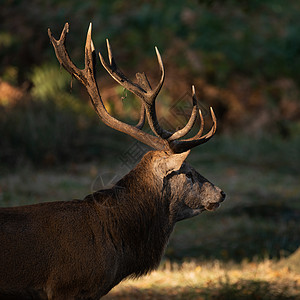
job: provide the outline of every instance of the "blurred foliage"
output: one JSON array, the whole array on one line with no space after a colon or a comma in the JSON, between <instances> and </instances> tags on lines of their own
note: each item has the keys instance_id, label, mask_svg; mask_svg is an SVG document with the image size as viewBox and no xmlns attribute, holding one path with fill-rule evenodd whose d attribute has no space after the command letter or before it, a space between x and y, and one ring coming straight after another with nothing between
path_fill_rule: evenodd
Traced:
<instances>
[{"instance_id":1,"label":"blurred foliage","mask_svg":"<svg viewBox=\"0 0 300 300\"><path fill-rule=\"evenodd\" d=\"M29 77L33 85L31 92L32 97L37 101L51 101L55 103L58 107L63 109L68 110L87 116L94 116L94 113L86 103L79 100L78 97L74 96L73 89L72 78L70 81L70 76L66 72L62 72L61 68L56 65L47 64L33 68L32 75ZM76 89L75 92L76 95Z\"/></svg>"},{"instance_id":2,"label":"blurred foliage","mask_svg":"<svg viewBox=\"0 0 300 300\"><path fill-rule=\"evenodd\" d=\"M35 100L31 100L16 106L12 109L6 106L0 106L0 146L1 150L0 155L1 166L17 166L29 160L34 164L42 166L49 166L64 162L77 161L85 161L97 158L101 158L103 151L108 151L114 145L113 141L105 147L102 146L110 139L113 139L114 131L107 132L103 126L98 126L101 124L97 116L87 104L74 105L68 102L71 97L70 95L58 104L51 100L44 102ZM80 114L76 111L80 109Z\"/></svg>"},{"instance_id":3,"label":"blurred foliage","mask_svg":"<svg viewBox=\"0 0 300 300\"><path fill-rule=\"evenodd\" d=\"M33 83L32 94L35 98L39 98L45 100L50 98L54 98L61 93L70 82L70 78L66 72L62 72L58 66L49 64L46 64L39 67L34 67L32 75L30 79Z\"/></svg>"},{"instance_id":4,"label":"blurred foliage","mask_svg":"<svg viewBox=\"0 0 300 300\"><path fill-rule=\"evenodd\" d=\"M232 132L241 130L248 135L262 135L266 132L292 138L300 134L300 103L299 99L300 57L300 26L298 20L300 4L297 0L268 0L264 1L228 0L149 1L145 0L126 2L119 0L102 1L56 0L47 1L2 0L0 14L1 19L0 38L0 104L11 107L3 108L8 115L0 121L1 132L7 136L14 131L15 121L10 121L10 130L4 131L8 119L14 120L21 111L19 102L27 102L26 111L37 120L39 112L35 107L40 105L40 110L49 111L48 105L55 107L53 112L73 115L77 113L83 114L86 120L95 115L87 104L87 98L79 84L72 84L72 78L59 66L47 34L47 28L51 28L53 35L58 38L65 22L70 22L70 32L67 39L67 47L73 60L79 67L83 67L84 41L89 22L93 22L93 39L96 49L101 49L105 53L105 38L109 37L120 65L131 76L135 70L146 70L151 82L156 82L158 69L153 46L157 45L162 54L166 69L167 79L159 101L164 98L170 108L170 99L177 101L190 91L190 85L194 84L201 93L201 100L215 108L220 126L218 132ZM139 110L131 95L119 87L112 89L108 80L108 76L99 65L99 84L103 98L109 112L122 117L130 115L132 119L136 119ZM165 115L166 108L158 105L159 115ZM23 129L27 131L25 121ZM76 125L72 130L76 133ZM31 109L29 103L34 103Z\"/></svg>"},{"instance_id":5,"label":"blurred foliage","mask_svg":"<svg viewBox=\"0 0 300 300\"><path fill-rule=\"evenodd\" d=\"M1 9L2 28L0 33L2 72L11 64L19 68L19 80L23 80L28 69L47 60L54 62L55 58L51 49L46 31L49 26L57 37L66 20L70 23L72 33L69 37L69 42L74 58L82 57L82 41L89 22L92 21L94 26L94 41L98 47L103 46L104 38L109 37L119 50L117 54L121 56L131 55L130 64L148 54L152 56L154 42L163 51L172 50L180 40L184 42L185 48L181 56L171 58L172 61L184 67L193 68L193 64L184 52L193 49L203 64L201 74L216 82L226 82L233 73L238 73L271 80L280 77L290 77L298 82L300 77L300 44L298 18L300 3L295 0L239 1L235 0L187 1L149 1L145 0L126 2L118 0L102 1L70 1L66 0L52 1L32 0L29 5L27 1L4 0Z\"/></svg>"}]
</instances>

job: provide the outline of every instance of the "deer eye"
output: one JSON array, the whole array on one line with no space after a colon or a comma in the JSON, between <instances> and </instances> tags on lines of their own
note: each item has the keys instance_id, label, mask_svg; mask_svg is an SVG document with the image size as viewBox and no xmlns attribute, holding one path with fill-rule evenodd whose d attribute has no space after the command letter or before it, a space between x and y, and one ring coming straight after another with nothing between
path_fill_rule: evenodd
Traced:
<instances>
[{"instance_id":1,"label":"deer eye","mask_svg":"<svg viewBox=\"0 0 300 300\"><path fill-rule=\"evenodd\" d=\"M188 177L192 182L193 184L194 182L193 176L191 172L187 172L189 173L186 173L186 177Z\"/></svg>"}]
</instances>

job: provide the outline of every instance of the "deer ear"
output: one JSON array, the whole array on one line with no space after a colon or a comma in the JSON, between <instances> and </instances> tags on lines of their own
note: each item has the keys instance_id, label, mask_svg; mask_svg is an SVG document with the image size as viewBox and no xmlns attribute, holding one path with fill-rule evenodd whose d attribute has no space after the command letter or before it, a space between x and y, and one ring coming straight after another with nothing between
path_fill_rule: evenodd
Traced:
<instances>
[{"instance_id":1,"label":"deer ear","mask_svg":"<svg viewBox=\"0 0 300 300\"><path fill-rule=\"evenodd\" d=\"M189 154L190 152L190 150L187 151L182 153L169 155L165 158L165 172L168 173L174 171L178 171L181 167L183 163Z\"/></svg>"}]
</instances>

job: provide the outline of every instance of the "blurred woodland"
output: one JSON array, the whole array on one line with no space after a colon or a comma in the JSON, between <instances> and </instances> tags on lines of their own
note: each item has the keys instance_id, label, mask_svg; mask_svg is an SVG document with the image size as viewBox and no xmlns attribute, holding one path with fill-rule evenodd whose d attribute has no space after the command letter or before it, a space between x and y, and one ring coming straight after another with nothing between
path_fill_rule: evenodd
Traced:
<instances>
[{"instance_id":1,"label":"blurred woodland","mask_svg":"<svg viewBox=\"0 0 300 300\"><path fill-rule=\"evenodd\" d=\"M67 49L72 59L78 67L83 67L85 39L89 23L93 24L92 36L96 49L107 57L105 39L109 38L118 65L127 76L133 79L136 72L145 72L154 86L160 77L154 46L158 46L166 71L166 81L157 100L158 119L168 130L183 125L191 107L191 84L195 85L208 129L211 121L207 113L209 105L214 108L218 122L217 135L208 143L193 150L188 159L196 169L226 192L227 198L220 209L212 214L207 213L177 225L160 269L148 278L119 285L106 299L205 299L210 300L299 299L300 289L300 29L300 1L294 0L197 0L137 1L105 0L98 1L66 0L0 0L0 206L11 206L48 201L81 198L97 188L103 188L116 174L125 171L120 166L129 152L139 158L143 153L134 152L137 144L133 139L104 126L92 108L85 89L59 65L47 33L49 27L54 37L58 39L66 21L71 25L67 40ZM138 120L140 102L115 82L98 62L97 77L101 95L109 113L123 121L133 124ZM132 167L137 160L127 166Z\"/></svg>"},{"instance_id":2,"label":"blurred woodland","mask_svg":"<svg viewBox=\"0 0 300 300\"><path fill-rule=\"evenodd\" d=\"M207 106L213 106L217 114L220 133L248 135L253 138L267 134L287 138L298 137L300 132L300 102L299 98L300 72L300 26L298 21L300 4L297 0L237 1L233 0L197 1L137 1L127 2L118 0L102 1L46 1L34 0L30 1L2 0L0 14L1 19L0 36L0 133L2 137L0 158L7 162L16 161L15 157L26 157L38 163L45 161L61 162L73 157L79 146L82 158L89 158L89 154L80 147L88 144L98 122L96 115L90 108L88 99L83 87L72 81L71 77L59 66L47 34L48 27L57 39L66 21L70 23L67 45L72 58L78 66L83 66L84 42L89 21L93 23L93 39L96 49L106 54L105 38L109 37L118 63L126 74L133 75L138 71L145 71L154 84L159 75L154 49L155 44L160 49L166 69L166 82L157 102L161 102L159 116L166 116L171 105L186 95L190 95L191 84L195 85L201 102ZM123 119L135 119L139 110L137 101L113 81L99 63L98 76L102 97L111 113Z\"/></svg>"}]
</instances>

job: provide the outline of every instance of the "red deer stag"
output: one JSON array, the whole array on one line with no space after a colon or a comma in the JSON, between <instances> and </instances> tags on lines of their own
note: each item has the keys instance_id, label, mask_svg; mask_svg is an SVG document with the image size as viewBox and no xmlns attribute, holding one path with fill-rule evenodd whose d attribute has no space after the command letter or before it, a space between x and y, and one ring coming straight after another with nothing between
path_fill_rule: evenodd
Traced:
<instances>
[{"instance_id":1,"label":"red deer stag","mask_svg":"<svg viewBox=\"0 0 300 300\"><path fill-rule=\"evenodd\" d=\"M136 126L126 124L112 117L106 110L100 95L95 76L95 51L91 37L91 25L88 30L85 48L85 69L78 69L72 62L64 46L69 27L66 23L59 40L54 39L49 29L49 36L60 64L84 85L90 97L95 110L104 123L114 129L125 133L156 150L147 152L139 163L112 188L101 190L87 196L82 200L63 201L0 209L0 299L99 299L125 278L129 276L137 277L149 272L158 266L170 235L176 222L198 215L205 210L215 210L225 198L225 193L202 176L185 161L191 149L206 142L214 135L216 128L216 119L211 108L213 126L207 134L202 135L203 123L201 112L198 108L194 87L192 89L193 108L190 118L185 127L173 133L167 131L160 126L156 115L155 100L164 82L165 73L161 57L157 49L156 53L161 73L161 77L157 86L152 89L145 74L136 73L137 83L133 82L124 75L116 65L109 42L107 41L109 63L99 54L102 65L117 82L141 99L142 105L140 120ZM198 115L202 122L201 128L193 138L181 139L190 131ZM154 135L141 131L146 118Z\"/></svg>"}]
</instances>

